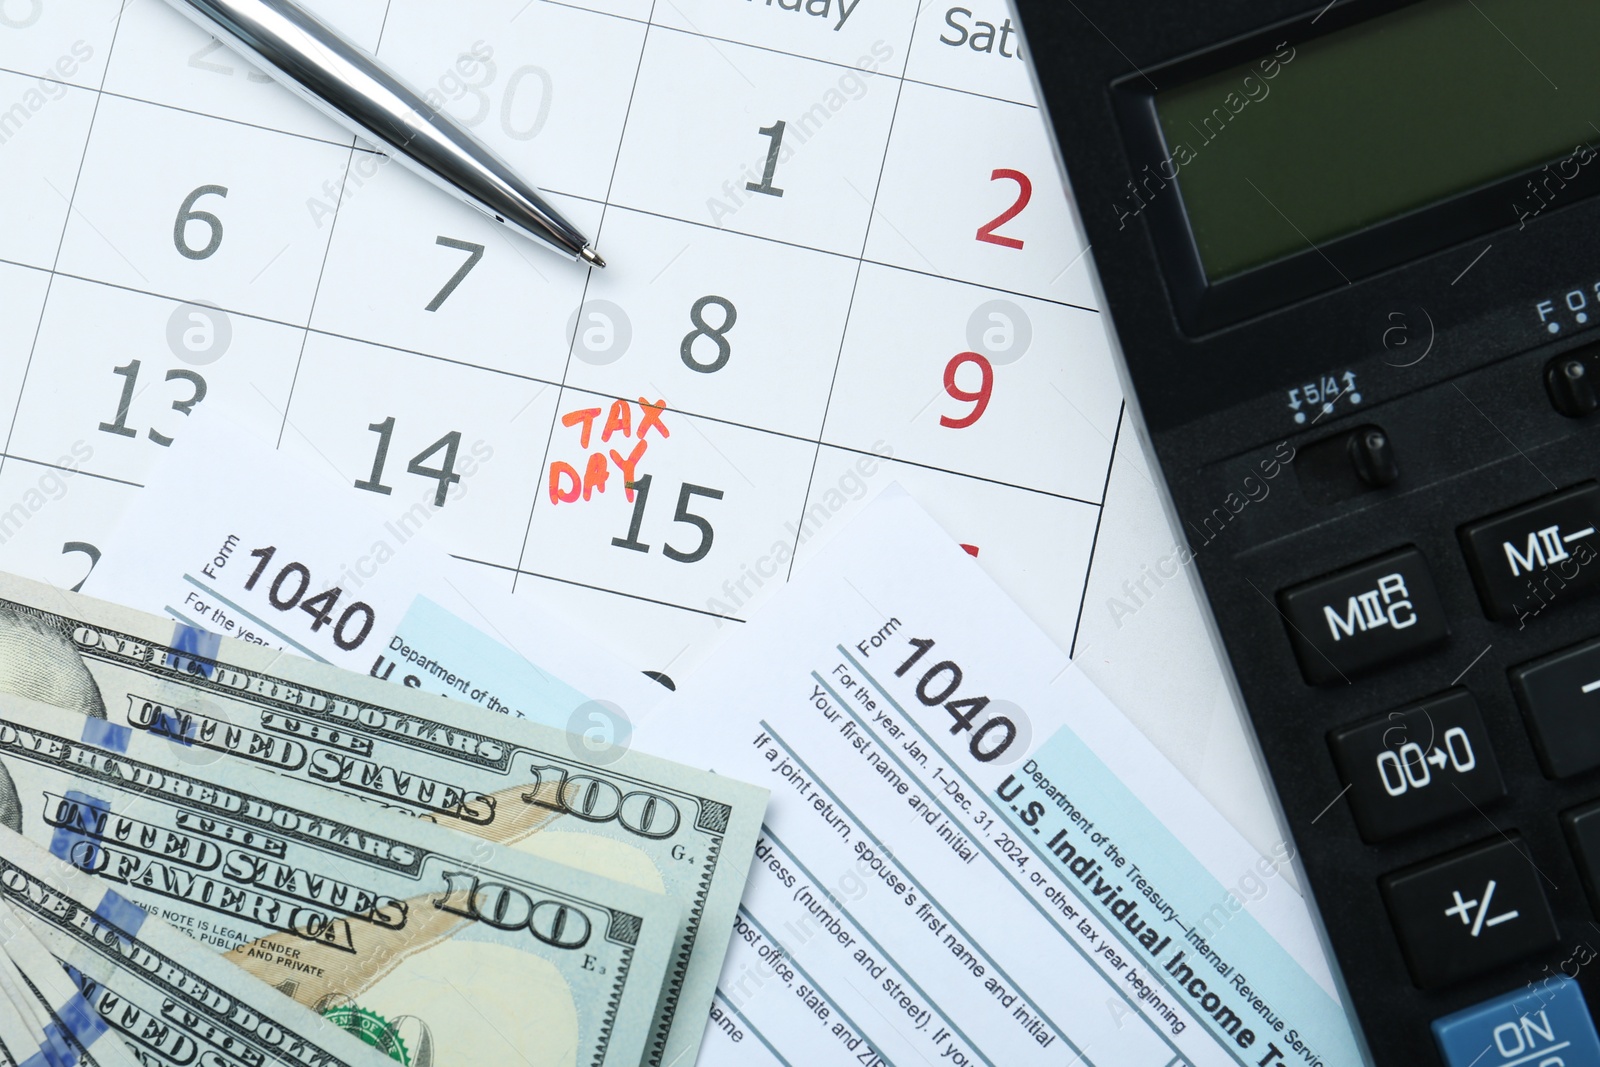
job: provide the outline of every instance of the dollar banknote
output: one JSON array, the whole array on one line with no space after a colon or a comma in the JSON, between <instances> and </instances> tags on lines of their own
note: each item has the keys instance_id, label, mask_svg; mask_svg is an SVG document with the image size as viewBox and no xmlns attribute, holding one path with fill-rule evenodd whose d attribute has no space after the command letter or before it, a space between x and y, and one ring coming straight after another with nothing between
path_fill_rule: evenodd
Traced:
<instances>
[{"instance_id":1,"label":"dollar banknote","mask_svg":"<svg viewBox=\"0 0 1600 1067\"><path fill-rule=\"evenodd\" d=\"M424 1067L473 1067L487 1063L520 1063L535 1067L636 1067L645 1052L678 927L678 907L666 897L462 834L211 753L8 695L0 697L0 757L18 798L23 835L219 952L231 963L318 1013L348 1025L370 1027L398 1059Z\"/></svg>"},{"instance_id":2,"label":"dollar banknote","mask_svg":"<svg viewBox=\"0 0 1600 1067\"><path fill-rule=\"evenodd\" d=\"M381 1067L392 1064L370 1038L365 1042L339 1025L338 1020L317 1016L244 973L99 882L8 829L0 828L0 900L36 937L68 974L88 1010L125 1044L144 1067L260 1067L268 1063L294 1067Z\"/></svg>"},{"instance_id":3,"label":"dollar banknote","mask_svg":"<svg viewBox=\"0 0 1600 1067\"><path fill-rule=\"evenodd\" d=\"M598 748L566 732L401 687L43 585L0 575L0 690L111 720L143 732L182 739L197 751L225 754L290 777L326 786L454 827L490 841L667 894L683 914L645 1062L680 1067L695 1060L759 831L767 791L621 747ZM7 812L6 783L0 779L0 822Z\"/></svg>"},{"instance_id":4,"label":"dollar banknote","mask_svg":"<svg viewBox=\"0 0 1600 1067\"><path fill-rule=\"evenodd\" d=\"M7 992L20 1012L31 1012L33 1025L45 1035L40 1054L53 1067L141 1067L138 1061L107 1021L91 1008L67 973L35 933L6 903L0 902L0 944L6 959Z\"/></svg>"}]
</instances>

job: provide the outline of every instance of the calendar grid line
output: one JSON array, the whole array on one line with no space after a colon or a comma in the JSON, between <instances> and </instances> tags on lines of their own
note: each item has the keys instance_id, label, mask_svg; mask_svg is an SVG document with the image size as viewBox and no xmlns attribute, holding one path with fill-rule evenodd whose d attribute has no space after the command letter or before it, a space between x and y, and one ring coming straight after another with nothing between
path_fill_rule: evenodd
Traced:
<instances>
[{"instance_id":1,"label":"calendar grid line","mask_svg":"<svg viewBox=\"0 0 1600 1067\"><path fill-rule=\"evenodd\" d=\"M849 299L846 309L828 389L819 421L816 444L795 530L794 541L785 575L785 582L791 580L814 485L828 418L849 333L876 211L876 207L893 142L893 132L904 90L905 81L896 82L896 97L884 138L884 143L862 239ZM902 69L909 69L921 4L913 14Z\"/></svg>"},{"instance_id":2,"label":"calendar grid line","mask_svg":"<svg viewBox=\"0 0 1600 1067\"><path fill-rule=\"evenodd\" d=\"M613 400L633 400L637 398L451 357L313 326L309 327L286 320L220 307L227 314L297 330L310 334L372 347L526 382ZM744 422L686 408L668 408L670 412L701 420L782 438L799 443L817 445L864 455L875 455L869 451L828 439L825 434L805 435ZM1072 495L926 463L890 456L894 461L925 469L1049 497L1099 507L1096 502ZM63 278L164 300L177 300L169 295L62 271L56 273ZM0 258L0 263L50 273L43 268ZM894 269L892 264L874 264ZM283 419L287 423L287 407Z\"/></svg>"},{"instance_id":3,"label":"calendar grid line","mask_svg":"<svg viewBox=\"0 0 1600 1067\"><path fill-rule=\"evenodd\" d=\"M79 158L61 229L30 345L28 357L18 384L17 397L8 426L4 444L0 446L0 473L2 473L15 431L33 362L54 288L55 270L59 265L71 220L73 207L82 178L100 109L104 85L109 73L121 25L120 14L113 28L105 64L100 76L100 86L96 89L94 102Z\"/></svg>"},{"instance_id":4,"label":"calendar grid line","mask_svg":"<svg viewBox=\"0 0 1600 1067\"><path fill-rule=\"evenodd\" d=\"M451 554L451 558L496 570L507 571L518 577L532 577L599 592L728 621L742 623L748 621L738 617L627 591L580 581L517 566L506 565L457 554Z\"/></svg>"},{"instance_id":5,"label":"calendar grid line","mask_svg":"<svg viewBox=\"0 0 1600 1067\"><path fill-rule=\"evenodd\" d=\"M124 485L139 489L144 487L143 483L95 472L82 467L72 467L62 464L39 460L17 453L0 453L0 459L8 460L58 470L75 475L85 475L95 480Z\"/></svg>"},{"instance_id":6,"label":"calendar grid line","mask_svg":"<svg viewBox=\"0 0 1600 1067\"><path fill-rule=\"evenodd\" d=\"M629 213L712 230L716 232L829 256L834 258L855 261L889 270L911 274L1097 315L1103 314L1100 309L1056 298L1043 296L946 274L939 274L869 257L864 258L758 234L721 228L619 203L608 203L552 189L546 191ZM231 315L299 330L308 328L327 336L382 346L406 353L454 362L464 366L487 370L499 369L432 353L357 337L306 324L218 304L218 309ZM175 295L8 258L0 256L0 265L7 265L164 300L183 300ZM526 375L517 376L552 384L561 384L552 380Z\"/></svg>"},{"instance_id":7,"label":"calendar grid line","mask_svg":"<svg viewBox=\"0 0 1600 1067\"><path fill-rule=\"evenodd\" d=\"M785 439L800 444L808 444L845 451L858 455L875 457L888 461L1039 495L1058 500L1099 508L1101 503L1071 495L950 468L894 456L885 457L870 450L829 440L821 435L814 437L744 422L689 409L667 407L667 413ZM585 387L569 384L562 387L566 390L608 400L632 401L638 398Z\"/></svg>"},{"instance_id":8,"label":"calendar grid line","mask_svg":"<svg viewBox=\"0 0 1600 1067\"><path fill-rule=\"evenodd\" d=\"M1102 494L1102 504L1098 513L1085 569L1080 601L1075 618L1072 637L1068 652L1069 658L1075 657L1077 642L1090 586L1090 582L1098 547L1098 541L1105 512L1105 501L1108 495L1111 477L1114 470L1118 444L1126 412L1126 399L1121 403L1116 429L1113 436Z\"/></svg>"},{"instance_id":9,"label":"calendar grid line","mask_svg":"<svg viewBox=\"0 0 1600 1067\"><path fill-rule=\"evenodd\" d=\"M301 367L312 332L309 324L315 313L316 300L320 294L328 260L331 253L333 238L337 231L339 216L336 208L323 254L316 283L307 316L307 324L300 328L303 332L288 392L285 397L284 407L274 448L281 448L284 434L288 422ZM344 180L341 184L338 203L342 204L354 156L353 148L346 162Z\"/></svg>"},{"instance_id":10,"label":"calendar grid line","mask_svg":"<svg viewBox=\"0 0 1600 1067\"><path fill-rule=\"evenodd\" d=\"M628 102L624 112L608 181L605 201L601 206L600 218L596 227L595 240L597 244L603 232L617 173L627 136L628 121L632 114L644 61L649 45L654 13L657 0L651 0L649 17L642 35ZM536 469L542 473L547 467L556 427L560 419L560 399L566 388L566 380L569 374L578 333L575 329L568 339L568 351L562 369L562 378L552 412L549 430L539 465ZM513 576L511 593L515 594L540 500L537 483L529 507L517 560L518 574ZM582 308L587 299L595 268L589 267L586 272L584 283L578 306Z\"/></svg>"},{"instance_id":11,"label":"calendar grid line","mask_svg":"<svg viewBox=\"0 0 1600 1067\"><path fill-rule=\"evenodd\" d=\"M1100 315L1099 309L1052 297L1037 295L1009 289L985 282L979 282L947 274L939 274L890 262L809 245L761 234L727 228L637 207L625 203L611 202L606 206L627 212L768 243L923 276L942 281L947 281L1017 297L1074 309ZM551 189L547 191L586 200L587 198Z\"/></svg>"},{"instance_id":12,"label":"calendar grid line","mask_svg":"<svg viewBox=\"0 0 1600 1067\"><path fill-rule=\"evenodd\" d=\"M351 138L346 158L344 173L334 211L306 318L306 322L288 391L285 396L282 416L274 448L281 449L284 435L288 424L306 350L312 336L311 323L315 320L316 310L332 251L355 157L355 138ZM381 49L382 39L392 7L392 0L386 0L375 50Z\"/></svg>"}]
</instances>

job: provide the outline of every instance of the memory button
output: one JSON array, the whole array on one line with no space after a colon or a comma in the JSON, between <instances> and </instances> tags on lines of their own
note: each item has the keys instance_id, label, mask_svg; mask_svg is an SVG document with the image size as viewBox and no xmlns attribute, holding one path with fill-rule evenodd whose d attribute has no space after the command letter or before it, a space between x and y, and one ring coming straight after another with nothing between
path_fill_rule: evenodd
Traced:
<instances>
[{"instance_id":1,"label":"memory button","mask_svg":"<svg viewBox=\"0 0 1600 1067\"><path fill-rule=\"evenodd\" d=\"M1461 527L1460 537L1486 612L1494 619L1526 619L1600 585L1600 487L1591 482Z\"/></svg>"},{"instance_id":2,"label":"memory button","mask_svg":"<svg viewBox=\"0 0 1600 1067\"><path fill-rule=\"evenodd\" d=\"M1417 654L1443 642L1450 632L1431 575L1421 552L1411 546L1279 592L1278 600L1303 677L1312 684L1333 684Z\"/></svg>"}]
</instances>

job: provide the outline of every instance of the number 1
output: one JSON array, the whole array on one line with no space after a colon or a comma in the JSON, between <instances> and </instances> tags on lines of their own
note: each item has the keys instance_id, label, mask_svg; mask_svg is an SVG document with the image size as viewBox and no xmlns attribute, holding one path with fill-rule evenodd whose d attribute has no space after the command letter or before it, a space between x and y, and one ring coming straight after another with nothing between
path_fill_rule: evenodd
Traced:
<instances>
[{"instance_id":1,"label":"number 1","mask_svg":"<svg viewBox=\"0 0 1600 1067\"><path fill-rule=\"evenodd\" d=\"M784 190L776 187L772 184L779 161L782 142L786 128L786 122L779 120L769 127L759 128L758 134L771 139L761 183L746 182L747 190L777 197L784 196Z\"/></svg>"}]
</instances>

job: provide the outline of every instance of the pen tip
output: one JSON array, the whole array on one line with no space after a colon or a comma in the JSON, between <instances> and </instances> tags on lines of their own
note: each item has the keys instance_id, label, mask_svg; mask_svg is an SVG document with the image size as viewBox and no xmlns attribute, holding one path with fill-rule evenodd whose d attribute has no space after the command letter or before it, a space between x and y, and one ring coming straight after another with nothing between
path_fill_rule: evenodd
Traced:
<instances>
[{"instance_id":1,"label":"pen tip","mask_svg":"<svg viewBox=\"0 0 1600 1067\"><path fill-rule=\"evenodd\" d=\"M580 258L595 267L604 268L607 262L592 248L585 246L580 253Z\"/></svg>"}]
</instances>

